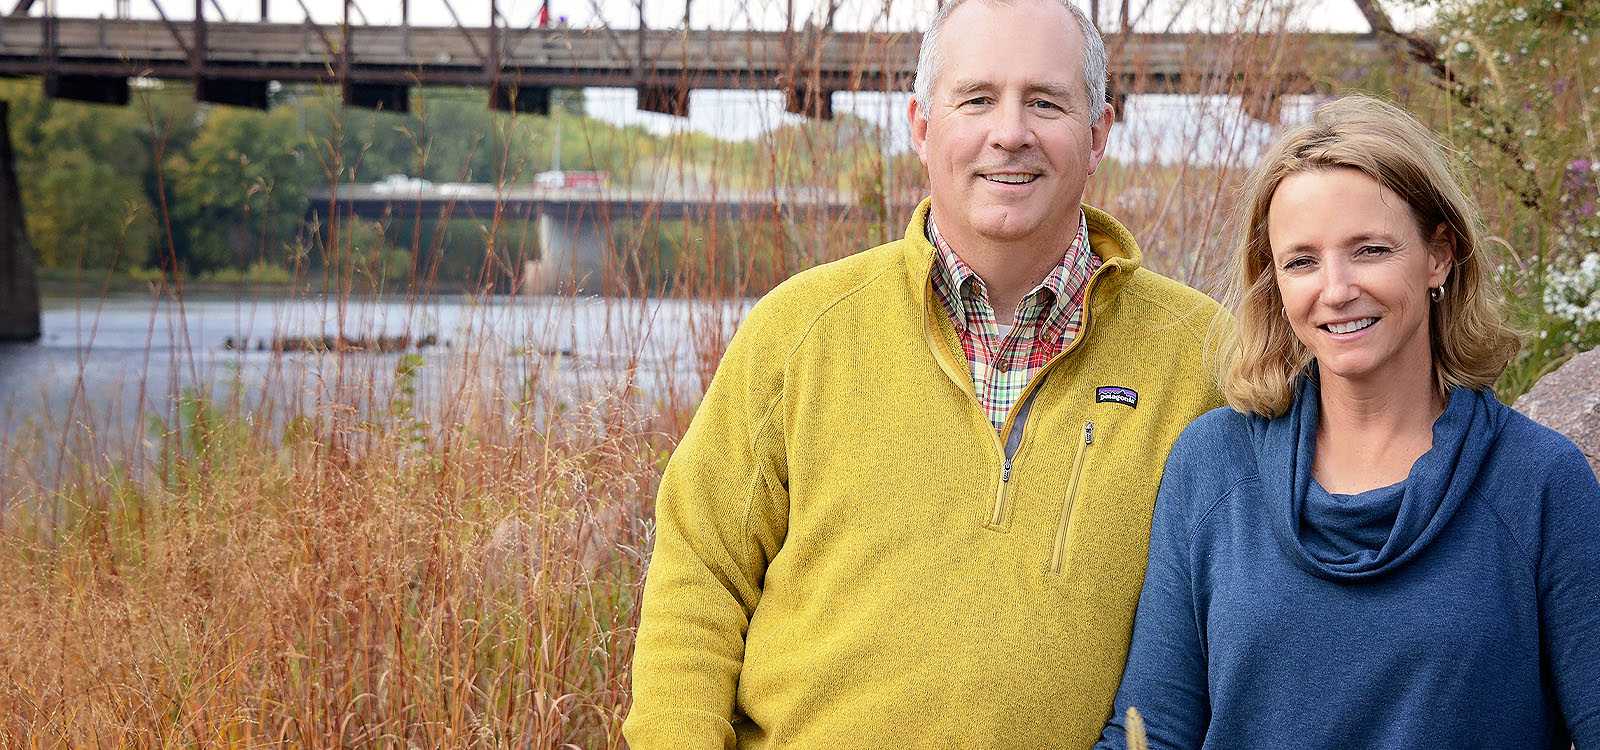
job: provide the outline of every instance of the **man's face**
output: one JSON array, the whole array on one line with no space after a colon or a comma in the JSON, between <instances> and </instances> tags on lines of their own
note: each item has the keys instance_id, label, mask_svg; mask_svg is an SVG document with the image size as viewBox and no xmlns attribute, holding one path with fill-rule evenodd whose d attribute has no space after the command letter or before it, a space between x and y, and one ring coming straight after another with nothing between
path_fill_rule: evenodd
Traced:
<instances>
[{"instance_id":1,"label":"man's face","mask_svg":"<svg viewBox=\"0 0 1600 750\"><path fill-rule=\"evenodd\" d=\"M1083 37L1071 14L1054 0L1023 0L1005 5L978 0L968 0L951 13L939 40L942 63L930 88L930 102L925 109L914 99L909 109L913 144L929 175L935 214L941 231L957 246L977 239L1057 251L1076 231L1077 213L1087 179L1101 160L1112 118L1109 109L1092 124L1083 77Z\"/></svg>"}]
</instances>

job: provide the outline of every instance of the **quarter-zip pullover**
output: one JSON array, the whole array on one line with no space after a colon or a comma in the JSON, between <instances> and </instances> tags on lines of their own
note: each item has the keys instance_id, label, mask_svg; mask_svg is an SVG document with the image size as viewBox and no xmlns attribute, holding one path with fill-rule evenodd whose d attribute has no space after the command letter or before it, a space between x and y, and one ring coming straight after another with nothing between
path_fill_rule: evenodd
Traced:
<instances>
[{"instance_id":1,"label":"quarter-zip pullover","mask_svg":"<svg viewBox=\"0 0 1600 750\"><path fill-rule=\"evenodd\" d=\"M1141 268L1133 238L1109 215L1085 206L1089 243L1103 264L1087 284L1082 332L1029 382L998 434L982 408L952 323L931 296L933 249L925 235L926 200L900 240L797 275L758 302L735 336L691 425L665 471L657 499L654 553L646 582L633 671L634 703L624 731L633 748L1087 748L1107 718L1127 648L1145 559L1154 495L1168 448L1186 423L1221 402L1202 356L1217 305L1200 293Z\"/></svg>"}]
</instances>

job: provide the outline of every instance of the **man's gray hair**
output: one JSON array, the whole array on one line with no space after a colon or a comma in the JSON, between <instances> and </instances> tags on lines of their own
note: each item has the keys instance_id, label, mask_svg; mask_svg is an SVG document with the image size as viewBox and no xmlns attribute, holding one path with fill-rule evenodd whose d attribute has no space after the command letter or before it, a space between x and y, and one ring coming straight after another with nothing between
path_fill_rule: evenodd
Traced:
<instances>
[{"instance_id":1,"label":"man's gray hair","mask_svg":"<svg viewBox=\"0 0 1600 750\"><path fill-rule=\"evenodd\" d=\"M1107 52L1101 34L1085 12L1070 0L1054 0L1070 11L1083 36L1083 74L1091 122L1099 119L1107 107L1106 93L1108 66ZM951 0L942 5L922 37L914 83L914 96L924 111L931 107L931 90L942 66L942 62L939 42L945 23L956 7L968 1L993 2L999 4L1008 4L1019 0Z\"/></svg>"}]
</instances>

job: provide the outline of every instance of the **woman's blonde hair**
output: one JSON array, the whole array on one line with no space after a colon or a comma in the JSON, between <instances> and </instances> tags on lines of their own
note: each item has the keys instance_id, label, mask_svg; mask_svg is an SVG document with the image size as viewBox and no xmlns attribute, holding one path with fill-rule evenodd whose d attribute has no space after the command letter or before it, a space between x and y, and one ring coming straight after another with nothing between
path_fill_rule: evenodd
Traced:
<instances>
[{"instance_id":1,"label":"woman's blonde hair","mask_svg":"<svg viewBox=\"0 0 1600 750\"><path fill-rule=\"evenodd\" d=\"M1313 357L1295 335L1286 319L1275 279L1268 230L1268 211L1275 191L1287 176L1301 172L1340 168L1357 169L1406 201L1424 239L1432 240L1440 228L1453 243L1455 256L1442 299L1431 304L1430 336L1435 383L1441 395L1456 387L1482 388L1491 386L1520 347L1517 335L1504 321L1498 291L1486 279L1480 214L1448 166L1443 147L1423 124L1397 107L1367 96L1347 96L1317 107L1309 122L1289 130L1265 155L1246 182L1237 212L1239 229L1227 301L1234 318L1232 331L1224 335L1219 360L1219 379L1224 396L1235 410L1272 417L1285 413L1292 401L1297 379L1305 372Z\"/></svg>"}]
</instances>

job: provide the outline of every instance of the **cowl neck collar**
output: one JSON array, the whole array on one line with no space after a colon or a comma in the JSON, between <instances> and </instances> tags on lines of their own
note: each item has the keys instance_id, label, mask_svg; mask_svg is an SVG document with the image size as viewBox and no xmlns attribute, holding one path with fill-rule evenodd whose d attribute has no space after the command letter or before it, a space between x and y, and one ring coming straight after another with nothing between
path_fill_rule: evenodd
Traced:
<instances>
[{"instance_id":1,"label":"cowl neck collar","mask_svg":"<svg viewBox=\"0 0 1600 750\"><path fill-rule=\"evenodd\" d=\"M1320 410L1320 390L1314 370L1301 378L1296 397L1288 412L1272 420L1251 420L1258 468L1269 501L1274 502L1274 532L1287 554L1309 573L1338 582L1367 579L1390 574L1423 552L1445 527L1470 494L1506 420L1506 408L1488 391L1457 388L1450 392L1446 408L1434 424L1432 447L1416 460L1397 497L1398 506L1386 534L1379 530L1380 547L1355 554L1339 553L1316 540L1349 535L1346 530L1318 526L1348 522L1348 516L1316 512L1312 506L1312 470Z\"/></svg>"}]
</instances>

